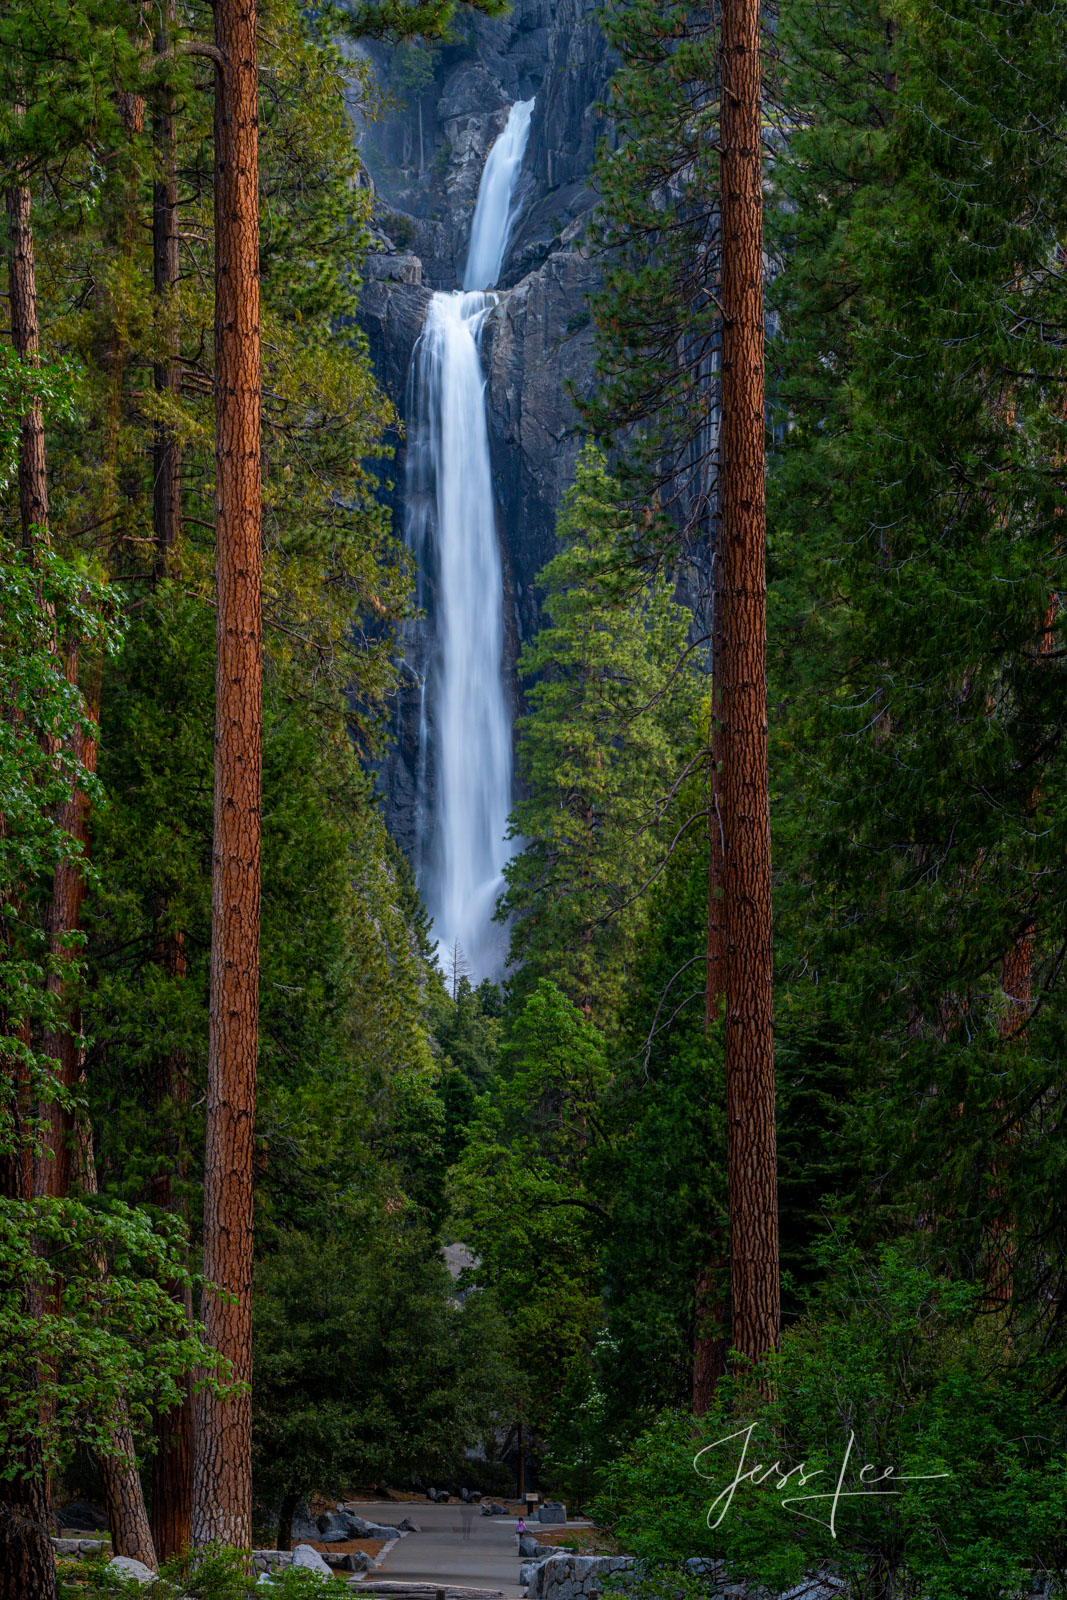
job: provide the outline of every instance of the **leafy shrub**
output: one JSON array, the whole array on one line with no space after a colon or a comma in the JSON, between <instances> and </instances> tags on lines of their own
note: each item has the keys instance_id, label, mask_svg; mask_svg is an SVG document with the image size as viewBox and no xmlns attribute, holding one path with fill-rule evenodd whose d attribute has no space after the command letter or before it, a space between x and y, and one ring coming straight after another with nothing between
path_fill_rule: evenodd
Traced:
<instances>
[{"instance_id":1,"label":"leafy shrub","mask_svg":"<svg viewBox=\"0 0 1067 1600\"><path fill-rule=\"evenodd\" d=\"M687 1557L723 1561L738 1575L780 1591L818 1570L831 1570L847 1582L849 1595L885 1600L921 1595L927 1600L996 1600L1023 1587L1031 1574L1046 1575L1060 1594L1067 1567L1067 1462L1063 1413L1050 1397L1053 1373L1048 1359L1017 1355L1000 1320L978 1317L976 1291L887 1246L868 1262L852 1247L834 1239L823 1252L828 1278L772 1365L769 1399L742 1378L722 1381L711 1413L698 1423L682 1412L665 1412L611 1474L596 1515L613 1526L624 1548L645 1559L660 1583L666 1567L682 1575Z\"/></svg>"}]
</instances>

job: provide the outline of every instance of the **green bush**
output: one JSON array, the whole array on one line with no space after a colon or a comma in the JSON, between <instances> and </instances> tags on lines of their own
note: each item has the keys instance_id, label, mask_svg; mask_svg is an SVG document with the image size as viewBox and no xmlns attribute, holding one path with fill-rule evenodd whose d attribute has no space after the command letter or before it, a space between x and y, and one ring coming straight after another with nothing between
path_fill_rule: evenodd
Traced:
<instances>
[{"instance_id":1,"label":"green bush","mask_svg":"<svg viewBox=\"0 0 1067 1600\"><path fill-rule=\"evenodd\" d=\"M662 1584L664 1568L683 1574L686 1557L726 1561L732 1574L781 1590L818 1570L831 1570L847 1582L849 1594L869 1600L998 1600L1040 1573L1062 1594L1067 1563L1067 1462L1063 1411L1050 1397L1053 1374L1049 1360L1017 1355L1000 1320L979 1315L977 1292L888 1246L869 1262L850 1246L834 1239L822 1254L828 1277L800 1323L786 1333L770 1374L771 1399L738 1377L721 1383L712 1412L698 1423L682 1412L664 1413L611 1474L596 1513Z\"/></svg>"},{"instance_id":2,"label":"green bush","mask_svg":"<svg viewBox=\"0 0 1067 1600\"><path fill-rule=\"evenodd\" d=\"M305 1569L288 1568L273 1576L270 1584L259 1585L258 1575L248 1575L242 1553L222 1546L211 1546L199 1551L186 1553L160 1566L159 1580L150 1587L152 1600L247 1600L254 1595L268 1593L277 1600L306 1600L310 1594L325 1596L348 1591L344 1579L336 1575L324 1576ZM144 1600L146 1589L136 1578L124 1577L110 1569L106 1561L90 1559L62 1564L59 1573L59 1600L90 1600L90 1596L111 1600Z\"/></svg>"}]
</instances>

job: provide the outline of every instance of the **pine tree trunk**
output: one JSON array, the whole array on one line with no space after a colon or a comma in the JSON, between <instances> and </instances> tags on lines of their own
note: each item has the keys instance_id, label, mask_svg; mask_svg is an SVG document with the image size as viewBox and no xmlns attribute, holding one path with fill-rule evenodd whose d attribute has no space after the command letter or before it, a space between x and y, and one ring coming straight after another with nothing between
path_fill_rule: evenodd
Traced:
<instances>
[{"instance_id":1,"label":"pine tree trunk","mask_svg":"<svg viewBox=\"0 0 1067 1600\"><path fill-rule=\"evenodd\" d=\"M31 193L27 186L17 185L7 192L10 245L9 268L9 291L12 343L19 360L33 366L39 365L39 341L34 240L31 217ZM20 518L24 542L30 543L32 528L47 529L49 516L43 413L39 402L34 402L23 417L20 428L18 475Z\"/></svg>"},{"instance_id":2,"label":"pine tree trunk","mask_svg":"<svg viewBox=\"0 0 1067 1600\"><path fill-rule=\"evenodd\" d=\"M57 1578L55 1554L48 1534L46 1501L39 1446L28 1452L21 1471L12 1479L0 1476L0 1600L57 1600Z\"/></svg>"},{"instance_id":3,"label":"pine tree trunk","mask_svg":"<svg viewBox=\"0 0 1067 1600\"><path fill-rule=\"evenodd\" d=\"M153 113L153 129L158 175L153 188L153 279L166 356L154 364L155 391L180 397L181 377L178 355L178 327L173 295L179 278L176 115L174 89L169 82L162 83ZM180 537L182 512L181 491L181 444L173 429L160 422L156 427L153 448L153 527L155 536L157 577L166 575L168 563ZM155 47L161 57L166 55L174 22L174 0L168 0L165 26L156 38Z\"/></svg>"},{"instance_id":4,"label":"pine tree trunk","mask_svg":"<svg viewBox=\"0 0 1067 1600\"><path fill-rule=\"evenodd\" d=\"M128 1423L122 1423L113 1435L114 1453L98 1459L104 1484L106 1507L114 1554L134 1558L156 1571L157 1561L139 1473L136 1466L133 1436Z\"/></svg>"},{"instance_id":5,"label":"pine tree trunk","mask_svg":"<svg viewBox=\"0 0 1067 1600\"><path fill-rule=\"evenodd\" d=\"M724 894L726 927L725 994L725 1048L731 1285L731 1343L745 1357L755 1362L778 1344L780 1312L772 994L771 897L766 695L765 480L760 21L759 0L723 0L721 54L721 193L723 356L720 479L723 538L723 805L725 828Z\"/></svg>"},{"instance_id":6,"label":"pine tree trunk","mask_svg":"<svg viewBox=\"0 0 1067 1600\"><path fill-rule=\"evenodd\" d=\"M230 1302L206 1292L203 1309L207 1340L232 1363L232 1379L246 1385L251 1379L253 1152L257 1052L262 704L261 694L260 389L256 15L254 0L215 0L216 45L221 55L215 106L215 309L217 646L211 971L204 1213L204 1274L234 1297ZM196 1547L215 1540L246 1550L251 1547L251 1399L247 1390L223 1401L204 1391L196 1398L192 1538Z\"/></svg>"}]
</instances>

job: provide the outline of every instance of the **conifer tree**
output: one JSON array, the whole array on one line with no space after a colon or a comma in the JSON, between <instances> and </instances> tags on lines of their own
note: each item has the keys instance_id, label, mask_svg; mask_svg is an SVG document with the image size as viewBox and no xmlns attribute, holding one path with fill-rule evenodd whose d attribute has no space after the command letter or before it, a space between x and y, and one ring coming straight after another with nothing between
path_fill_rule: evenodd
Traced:
<instances>
[{"instance_id":1,"label":"conifer tree","mask_svg":"<svg viewBox=\"0 0 1067 1600\"><path fill-rule=\"evenodd\" d=\"M211 987L204 1206L204 1267L207 1278L231 1299L209 1291L204 1319L210 1341L230 1363L238 1392L223 1401L203 1389L197 1397L190 1538L199 1546L217 1540L241 1549L251 1547L251 1403L253 1146L258 1039L262 745L262 624L258 88L256 0L219 0L215 8L216 85L214 130L215 246L216 683Z\"/></svg>"},{"instance_id":2,"label":"conifer tree","mask_svg":"<svg viewBox=\"0 0 1067 1600\"><path fill-rule=\"evenodd\" d=\"M602 456L590 448L580 460L557 529L562 548L538 577L545 590L543 625L520 656L519 673L529 682L527 714L518 722L518 762L531 796L517 805L511 826L524 848L508 865L503 914L513 914L512 955L524 964L515 981L522 987L540 975L551 976L585 1012L608 1015L618 1007L642 910L638 893L659 865L674 833L686 823L670 800L682 749L693 741L698 677L686 640L689 619L662 578L647 583L630 565L635 539L634 524Z\"/></svg>"},{"instance_id":3,"label":"conifer tree","mask_svg":"<svg viewBox=\"0 0 1067 1600\"><path fill-rule=\"evenodd\" d=\"M785 937L798 996L809 963L832 977L868 1089L859 1116L881 1194L938 1235L960 1271L996 1284L1001 1270L988 1254L1003 1225L1019 1228L1015 1296L1051 1307L1064 1290L1048 1249L1066 1220L1046 1181L1060 1168L1050 1146L1060 1126L1049 1058L1059 1052L1063 894L1046 842L1059 834L1064 746L1061 617L1049 598L1060 588L1065 447L1061 356L1067 307L1060 264L1067 198L1061 136L1067 64L1060 4L987 9L959 0L946 10L923 6L898 19L881 6L782 9L780 40L799 108L775 171L787 204L775 218L784 270L774 290L783 332L778 354L790 423L772 477L781 656L775 665L780 694L794 701L782 740L791 750L791 791L807 795L789 823ZM1025 946L1034 997L1013 977L1013 953Z\"/></svg>"}]
</instances>

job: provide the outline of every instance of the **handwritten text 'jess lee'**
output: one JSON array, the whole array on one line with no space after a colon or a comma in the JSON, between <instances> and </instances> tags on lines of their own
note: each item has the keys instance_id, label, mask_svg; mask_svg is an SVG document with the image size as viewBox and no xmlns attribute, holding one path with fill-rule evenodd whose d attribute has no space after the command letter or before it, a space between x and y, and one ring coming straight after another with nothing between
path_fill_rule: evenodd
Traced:
<instances>
[{"instance_id":1,"label":"handwritten text 'jess lee'","mask_svg":"<svg viewBox=\"0 0 1067 1600\"><path fill-rule=\"evenodd\" d=\"M880 1469L866 1463L858 1470L857 1487L845 1488L846 1475L855 1444L855 1434L850 1432L835 1488L809 1494L790 1494L781 1499L781 1505L797 1515L827 1527L833 1538L837 1539L836 1520L839 1503L846 1499L893 1496L901 1493L900 1488L879 1486L948 1477L948 1473L924 1474L899 1474L892 1465ZM743 1440L740 1459L732 1480L716 1497L709 1507L706 1520L710 1529L717 1528L730 1508L738 1487L745 1482L764 1486L772 1482L776 1493L791 1487L804 1488L812 1478L824 1473L824 1467L809 1467L805 1462L785 1470L777 1460L768 1465L758 1462L746 1468L746 1458L757 1424L753 1423L703 1448L694 1458L694 1468L701 1477L710 1478L702 1463L709 1453L737 1439ZM811 1510L797 1509L814 1502L829 1502L829 1519L821 1517Z\"/></svg>"}]
</instances>

